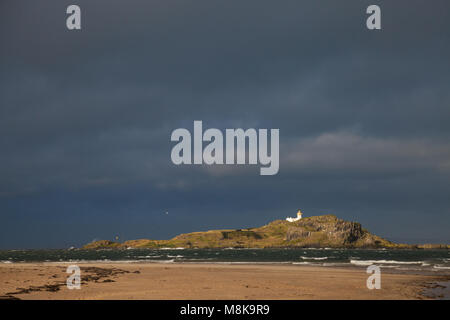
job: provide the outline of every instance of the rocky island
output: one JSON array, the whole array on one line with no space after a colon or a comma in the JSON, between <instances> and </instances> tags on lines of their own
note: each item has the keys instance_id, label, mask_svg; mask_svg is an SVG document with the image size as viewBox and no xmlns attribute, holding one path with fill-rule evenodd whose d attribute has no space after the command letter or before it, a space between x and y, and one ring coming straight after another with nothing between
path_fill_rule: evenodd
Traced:
<instances>
[{"instance_id":1,"label":"rocky island","mask_svg":"<svg viewBox=\"0 0 450 320\"><path fill-rule=\"evenodd\" d=\"M83 249L96 249L115 248L119 249L134 248L229 248L287 248L291 247L300 248L375 248L410 249L414 248L421 249L450 249L450 245L440 244L416 245L400 244L394 243L371 233L362 227L360 223L347 221L338 218L334 215L320 215L296 220L292 222L284 220L276 220L264 226L255 228L215 230L182 234L168 240L155 240L147 239L129 240L122 243L108 240L95 241L83 246Z\"/></svg>"}]
</instances>

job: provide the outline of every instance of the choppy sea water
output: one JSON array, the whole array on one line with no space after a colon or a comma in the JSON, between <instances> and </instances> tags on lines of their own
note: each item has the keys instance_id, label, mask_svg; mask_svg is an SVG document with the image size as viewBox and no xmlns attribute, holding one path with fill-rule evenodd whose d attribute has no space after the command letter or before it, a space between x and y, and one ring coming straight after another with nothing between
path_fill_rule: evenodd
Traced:
<instances>
[{"instance_id":1,"label":"choppy sea water","mask_svg":"<svg viewBox=\"0 0 450 320\"><path fill-rule=\"evenodd\" d=\"M378 250L372 249L230 249L185 249L181 248L173 249L129 249L119 250L115 249L91 250L74 249L70 250L0 250L0 263L39 262L125 262L174 263L208 263L241 264L247 263L258 264L280 264L345 267L344 266L364 267L374 264L386 269L401 271L414 271L438 274L450 274L450 250L392 250L382 249Z\"/></svg>"}]
</instances>

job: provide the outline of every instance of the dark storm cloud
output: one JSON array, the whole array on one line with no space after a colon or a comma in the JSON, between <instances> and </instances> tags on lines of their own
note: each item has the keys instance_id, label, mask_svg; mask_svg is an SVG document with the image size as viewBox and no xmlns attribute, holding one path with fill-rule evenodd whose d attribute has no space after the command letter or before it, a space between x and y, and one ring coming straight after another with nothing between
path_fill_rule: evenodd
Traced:
<instances>
[{"instance_id":1,"label":"dark storm cloud","mask_svg":"<svg viewBox=\"0 0 450 320\"><path fill-rule=\"evenodd\" d=\"M53 235L40 241L42 246L87 242L95 237L107 237L113 229L121 229L130 238L147 236L162 237L202 228L259 224L291 214L298 206L311 214L333 212L344 218L361 221L384 236L448 241L449 211L449 175L450 61L450 11L447 1L377 1L382 8L383 30L372 32L365 29L365 8L372 2L364 1L130 1L77 1L82 9L82 31L68 31L65 27L67 1L2 1L0 17L0 70L0 209L4 217L2 246L31 246L30 238L44 233ZM256 167L176 167L170 161L170 132L179 127L192 128L192 120L204 120L204 127L231 128L238 127L281 128L280 173L273 177L260 177ZM158 217L168 207L179 213L170 223ZM51 230L76 228L90 224L67 236ZM407 217L409 223L400 232L398 223ZM101 227L106 215L109 223Z\"/></svg>"}]
</instances>

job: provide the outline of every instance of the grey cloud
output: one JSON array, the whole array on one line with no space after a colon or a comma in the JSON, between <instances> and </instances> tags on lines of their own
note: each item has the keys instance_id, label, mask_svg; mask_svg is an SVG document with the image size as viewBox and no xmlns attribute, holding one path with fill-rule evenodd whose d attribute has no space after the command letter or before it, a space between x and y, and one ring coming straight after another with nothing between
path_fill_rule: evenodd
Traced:
<instances>
[{"instance_id":1,"label":"grey cloud","mask_svg":"<svg viewBox=\"0 0 450 320\"><path fill-rule=\"evenodd\" d=\"M365 8L371 1L202 1L77 1L83 11L83 31L71 33L65 29L65 8L71 1L1 1L0 8L0 154L0 213L8 217L11 230L20 230L33 215L59 218L53 204L63 197L67 212L84 211L80 203L88 202L94 220L104 212L110 212L119 222L114 227L125 224L121 217L133 208L139 221L168 203L184 208L192 218L192 228L214 208L237 223L244 215L248 221L264 221L300 205L311 212L336 211L356 220L362 219L382 230L394 230L382 225L392 218L400 220L408 212L418 218L424 209L448 225L448 195L450 97L449 93L450 13L448 1L379 1L383 11L383 31L371 33L364 28ZM191 128L193 120L203 120L205 127L226 128L280 128L280 174L263 179L258 173L258 167L196 166L178 167L170 163L170 132L179 127ZM387 213L378 223L372 216L373 211ZM109 203L119 197L123 202L116 208ZM161 236L168 236L168 226L161 226ZM208 219L224 222L222 216Z\"/></svg>"},{"instance_id":2,"label":"grey cloud","mask_svg":"<svg viewBox=\"0 0 450 320\"><path fill-rule=\"evenodd\" d=\"M282 148L285 153L283 165L289 170L312 170L324 172L340 171L346 175L350 175L354 172L360 174L361 172L372 175L377 173L383 175L391 175L412 173L423 170L429 170L448 175L450 167L450 146L447 141L437 142L432 140L416 139L394 139L370 137L365 137L352 132L342 132L324 133L318 136L293 141Z\"/></svg>"}]
</instances>

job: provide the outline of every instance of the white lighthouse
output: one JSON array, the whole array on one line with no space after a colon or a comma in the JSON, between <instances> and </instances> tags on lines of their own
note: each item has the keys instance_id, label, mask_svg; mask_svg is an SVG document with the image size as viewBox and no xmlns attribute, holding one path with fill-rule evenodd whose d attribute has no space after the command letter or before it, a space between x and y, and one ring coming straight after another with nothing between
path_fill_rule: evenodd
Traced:
<instances>
[{"instance_id":1,"label":"white lighthouse","mask_svg":"<svg viewBox=\"0 0 450 320\"><path fill-rule=\"evenodd\" d=\"M289 222L295 222L301 219L302 217L302 213L300 209L299 209L297 213L297 217L295 218L288 217L285 219Z\"/></svg>"}]
</instances>

